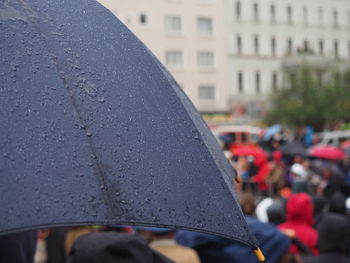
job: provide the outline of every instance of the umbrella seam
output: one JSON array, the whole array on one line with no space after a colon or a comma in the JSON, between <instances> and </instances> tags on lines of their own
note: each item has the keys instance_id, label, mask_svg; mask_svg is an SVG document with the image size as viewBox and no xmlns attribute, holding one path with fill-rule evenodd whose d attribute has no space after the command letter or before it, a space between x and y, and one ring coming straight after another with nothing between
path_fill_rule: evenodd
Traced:
<instances>
[{"instance_id":1,"label":"umbrella seam","mask_svg":"<svg viewBox=\"0 0 350 263\"><path fill-rule=\"evenodd\" d=\"M79 110L72 92L70 88L58 62L57 61L57 57L51 49L46 45L45 45L51 57L53 63L58 71L58 76L62 81L67 92L73 107L76 113L81 126L86 132L85 133L86 137L90 150L92 154L91 158L95 164L94 167L95 173L94 173L100 186L100 190L99 190L102 194L103 199L106 205L107 211L109 211L112 217L116 217L121 214L115 209L115 205L111 202L110 193L106 184L103 171L97 156L95 147L94 146L92 140L88 135L89 131L87 124L84 122ZM16 0L22 8L23 8L24 12L29 19L33 26L42 37L45 44L47 44L46 38L46 34L40 29L36 22L37 15L35 17L34 13L28 4L23 0ZM119 207L120 212L122 207Z\"/></svg>"},{"instance_id":2,"label":"umbrella seam","mask_svg":"<svg viewBox=\"0 0 350 263\"><path fill-rule=\"evenodd\" d=\"M116 226L136 226L169 228L172 229L189 231L196 232L218 236L232 240L234 240L244 244L254 249L258 248L258 246L240 238L236 237L234 238L231 236L215 232L214 231L200 230L196 228L187 227L179 226L174 227L173 225L167 225L163 224L161 225L142 223L135 222L131 225L130 222L117 222ZM42 224L34 225L27 227L18 227L14 229L1 232L0 236L9 234L20 231L24 231L36 229L41 229L55 227L75 226L100 225L115 225L114 221L105 220L100 222L102 223L97 224L94 222L88 221L84 221L77 223L67 223L69 224L64 223Z\"/></svg>"}]
</instances>

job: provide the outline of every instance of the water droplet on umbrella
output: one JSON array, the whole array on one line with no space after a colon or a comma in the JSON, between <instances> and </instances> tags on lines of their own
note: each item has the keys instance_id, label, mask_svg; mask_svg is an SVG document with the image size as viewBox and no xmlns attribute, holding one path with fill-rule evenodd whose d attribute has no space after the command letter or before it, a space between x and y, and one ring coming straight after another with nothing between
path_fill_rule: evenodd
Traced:
<instances>
[{"instance_id":1,"label":"water droplet on umbrella","mask_svg":"<svg viewBox=\"0 0 350 263\"><path fill-rule=\"evenodd\" d=\"M105 101L104 97L100 97L96 99L98 100L97 101L101 103L104 103Z\"/></svg>"}]
</instances>

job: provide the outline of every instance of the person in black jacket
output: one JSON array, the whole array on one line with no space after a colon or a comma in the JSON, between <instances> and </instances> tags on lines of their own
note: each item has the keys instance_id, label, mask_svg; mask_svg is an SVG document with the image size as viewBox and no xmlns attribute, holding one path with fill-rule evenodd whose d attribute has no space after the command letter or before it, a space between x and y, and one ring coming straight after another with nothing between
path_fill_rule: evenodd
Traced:
<instances>
[{"instance_id":1,"label":"person in black jacket","mask_svg":"<svg viewBox=\"0 0 350 263\"><path fill-rule=\"evenodd\" d=\"M93 232L81 236L74 242L73 247L68 258L68 263L130 263L174 263L174 262L149 247L146 240L140 236L132 234L113 232Z\"/></svg>"},{"instance_id":2,"label":"person in black jacket","mask_svg":"<svg viewBox=\"0 0 350 263\"><path fill-rule=\"evenodd\" d=\"M350 226L349 221L347 217L343 215L334 213L329 213L323 217L318 229L319 233L318 240L318 246L320 253L318 256L311 258L306 260L305 263L327 263L331 262L342 263L350 263L350 258L348 257L350 241Z\"/></svg>"},{"instance_id":3,"label":"person in black jacket","mask_svg":"<svg viewBox=\"0 0 350 263\"><path fill-rule=\"evenodd\" d=\"M0 263L34 263L34 257L36 249L37 237L37 231L32 230L30 231L18 232L16 233L5 235L0 236Z\"/></svg>"}]
</instances>

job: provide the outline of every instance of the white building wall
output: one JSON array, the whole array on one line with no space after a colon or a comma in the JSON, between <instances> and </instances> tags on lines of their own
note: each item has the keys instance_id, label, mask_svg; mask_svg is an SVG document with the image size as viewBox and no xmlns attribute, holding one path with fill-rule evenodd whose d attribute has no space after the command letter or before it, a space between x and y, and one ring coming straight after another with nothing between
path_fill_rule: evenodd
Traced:
<instances>
[{"instance_id":1,"label":"white building wall","mask_svg":"<svg viewBox=\"0 0 350 263\"><path fill-rule=\"evenodd\" d=\"M229 54L229 70L230 94L232 102L266 101L272 90L272 76L273 72L277 72L277 79L280 87L282 79L281 65L283 57L287 55L287 50L288 46L287 41L290 37L293 43L293 54L296 54L297 48L303 47L305 39L308 43L308 45L319 57L319 42L321 39L324 43L324 57L334 58L334 40L338 41L338 54L341 61L350 61L350 1L346 0L311 0L307 1L301 0L240 0L241 12L240 20L236 16L236 0L226 0L227 10L226 12L229 36L228 42L229 46L228 50ZM261 94L256 94L255 71L259 71L261 75L260 83L261 87ZM244 92L239 91L237 76L238 72L242 72L244 76L243 86ZM254 37L256 34L259 38L259 56L254 53ZM276 45L276 56L272 57L271 46L271 37L275 37ZM259 14L259 19L255 22L253 7L254 2L258 4ZM241 55L237 51L237 43L236 38L239 34L242 39L242 44ZM288 4L292 9L292 23L288 24L287 8ZM275 21L271 21L271 16L270 7L272 3L275 7ZM338 11L338 27L334 27L334 10ZM323 16L321 21L319 8L322 8ZM303 13L306 8L307 16Z\"/></svg>"},{"instance_id":2,"label":"white building wall","mask_svg":"<svg viewBox=\"0 0 350 263\"><path fill-rule=\"evenodd\" d=\"M228 111L228 83L227 36L224 13L224 1L220 0L112 0L98 0L104 5L117 15L146 45L168 69L176 80L182 87L199 111L208 112L221 112ZM197 55L198 51L212 51L214 54L214 68L210 71L201 71L198 66L197 59ZM182 19L182 30L180 34L174 35L170 34L165 31L165 15L179 15ZM177 69L166 66L165 52L172 49L183 51L183 66ZM200 17L210 17L213 21L213 34L210 36L201 36L197 31L197 18ZM211 85L215 87L215 100L199 100L199 85ZM150 22L145 26L141 25L138 20L141 13L146 13Z\"/></svg>"}]
</instances>

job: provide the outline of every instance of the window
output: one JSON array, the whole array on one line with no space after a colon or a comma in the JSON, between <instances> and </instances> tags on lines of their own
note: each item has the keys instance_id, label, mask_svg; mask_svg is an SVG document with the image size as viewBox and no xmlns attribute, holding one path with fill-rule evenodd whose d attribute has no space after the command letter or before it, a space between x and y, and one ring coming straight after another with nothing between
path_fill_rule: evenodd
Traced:
<instances>
[{"instance_id":1,"label":"window","mask_svg":"<svg viewBox=\"0 0 350 263\"><path fill-rule=\"evenodd\" d=\"M240 35L238 35L236 39L237 49L237 54L240 55L242 54L242 40Z\"/></svg>"},{"instance_id":2,"label":"window","mask_svg":"<svg viewBox=\"0 0 350 263\"><path fill-rule=\"evenodd\" d=\"M181 17L179 16L166 16L165 19L165 29L167 33L174 34L180 34L182 30L182 24Z\"/></svg>"},{"instance_id":3,"label":"window","mask_svg":"<svg viewBox=\"0 0 350 263\"><path fill-rule=\"evenodd\" d=\"M261 90L260 85L260 73L258 72L256 72L255 77L255 83L256 93L259 94L260 94Z\"/></svg>"},{"instance_id":4,"label":"window","mask_svg":"<svg viewBox=\"0 0 350 263\"><path fill-rule=\"evenodd\" d=\"M199 94L199 100L206 102L211 102L215 101L215 87L212 85L202 85L200 86L199 87L199 91L198 96Z\"/></svg>"},{"instance_id":5,"label":"window","mask_svg":"<svg viewBox=\"0 0 350 263\"><path fill-rule=\"evenodd\" d=\"M338 21L338 14L337 10L333 10L333 27L337 28L339 26Z\"/></svg>"},{"instance_id":6,"label":"window","mask_svg":"<svg viewBox=\"0 0 350 263\"><path fill-rule=\"evenodd\" d=\"M213 31L213 25L212 20L213 19L204 17L201 17L197 18L197 32L202 35L211 35Z\"/></svg>"},{"instance_id":7,"label":"window","mask_svg":"<svg viewBox=\"0 0 350 263\"><path fill-rule=\"evenodd\" d=\"M335 58L339 58L339 50L337 49L339 49L338 45L338 41L336 40L335 39L333 43L334 49L334 56Z\"/></svg>"},{"instance_id":8,"label":"window","mask_svg":"<svg viewBox=\"0 0 350 263\"><path fill-rule=\"evenodd\" d=\"M319 40L319 53L322 57L324 54L324 44L323 40Z\"/></svg>"},{"instance_id":9,"label":"window","mask_svg":"<svg viewBox=\"0 0 350 263\"><path fill-rule=\"evenodd\" d=\"M304 52L308 53L309 49L309 44L308 40L304 40L303 44L303 48Z\"/></svg>"},{"instance_id":10,"label":"window","mask_svg":"<svg viewBox=\"0 0 350 263\"><path fill-rule=\"evenodd\" d=\"M253 5L253 9L254 21L256 21L256 23L259 19L259 11L258 4L255 2Z\"/></svg>"},{"instance_id":11,"label":"window","mask_svg":"<svg viewBox=\"0 0 350 263\"><path fill-rule=\"evenodd\" d=\"M143 13L142 12L139 16L139 23L144 26L146 26L148 23L148 19L147 14Z\"/></svg>"},{"instance_id":12,"label":"window","mask_svg":"<svg viewBox=\"0 0 350 263\"><path fill-rule=\"evenodd\" d=\"M276 5L272 4L270 6L270 19L271 23L275 23L276 21L276 17L275 6Z\"/></svg>"},{"instance_id":13,"label":"window","mask_svg":"<svg viewBox=\"0 0 350 263\"><path fill-rule=\"evenodd\" d=\"M318 13L319 25L322 26L323 24L323 11L322 7L319 7L318 9Z\"/></svg>"},{"instance_id":14,"label":"window","mask_svg":"<svg viewBox=\"0 0 350 263\"><path fill-rule=\"evenodd\" d=\"M274 92L277 91L277 74L278 73L274 72L272 74L272 89Z\"/></svg>"},{"instance_id":15,"label":"window","mask_svg":"<svg viewBox=\"0 0 350 263\"><path fill-rule=\"evenodd\" d=\"M259 40L258 36L254 36L254 47L255 55L259 55Z\"/></svg>"},{"instance_id":16,"label":"window","mask_svg":"<svg viewBox=\"0 0 350 263\"><path fill-rule=\"evenodd\" d=\"M241 19L241 5L240 1L237 1L236 4L235 9L236 19L239 20Z\"/></svg>"},{"instance_id":17,"label":"window","mask_svg":"<svg viewBox=\"0 0 350 263\"><path fill-rule=\"evenodd\" d=\"M271 40L271 54L272 56L276 56L276 41L275 37L272 37Z\"/></svg>"},{"instance_id":18,"label":"window","mask_svg":"<svg viewBox=\"0 0 350 263\"><path fill-rule=\"evenodd\" d=\"M243 73L241 72L239 72L237 77L238 81L238 89L239 93L243 93L244 89L243 84Z\"/></svg>"},{"instance_id":19,"label":"window","mask_svg":"<svg viewBox=\"0 0 350 263\"><path fill-rule=\"evenodd\" d=\"M304 5L303 10L303 21L305 25L308 25L308 10Z\"/></svg>"},{"instance_id":20,"label":"window","mask_svg":"<svg viewBox=\"0 0 350 263\"><path fill-rule=\"evenodd\" d=\"M290 55L292 54L293 50L293 46L292 39L290 38L288 38L287 43L287 54Z\"/></svg>"},{"instance_id":21,"label":"window","mask_svg":"<svg viewBox=\"0 0 350 263\"><path fill-rule=\"evenodd\" d=\"M288 5L287 8L287 22L288 24L292 24L292 19L293 21L292 16L293 16L292 11L292 7Z\"/></svg>"},{"instance_id":22,"label":"window","mask_svg":"<svg viewBox=\"0 0 350 263\"><path fill-rule=\"evenodd\" d=\"M166 65L172 68L181 68L183 65L183 56L182 51L178 50L168 50L170 51L166 51Z\"/></svg>"},{"instance_id":23,"label":"window","mask_svg":"<svg viewBox=\"0 0 350 263\"><path fill-rule=\"evenodd\" d=\"M197 55L197 59L198 65L200 70L213 70L214 66L214 56L213 52L207 51L199 51Z\"/></svg>"}]
</instances>

